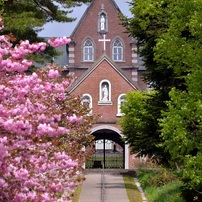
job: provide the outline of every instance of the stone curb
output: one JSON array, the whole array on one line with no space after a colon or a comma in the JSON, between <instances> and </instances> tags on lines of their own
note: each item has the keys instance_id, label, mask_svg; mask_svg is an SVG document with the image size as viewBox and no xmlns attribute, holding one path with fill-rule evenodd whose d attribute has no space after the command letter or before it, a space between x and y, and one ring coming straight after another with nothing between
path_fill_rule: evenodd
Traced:
<instances>
[{"instance_id":1,"label":"stone curb","mask_svg":"<svg viewBox=\"0 0 202 202\"><path fill-rule=\"evenodd\" d=\"M147 200L142 188L137 178L134 178L135 183L137 187L141 194L142 198L142 202L147 202Z\"/></svg>"}]
</instances>

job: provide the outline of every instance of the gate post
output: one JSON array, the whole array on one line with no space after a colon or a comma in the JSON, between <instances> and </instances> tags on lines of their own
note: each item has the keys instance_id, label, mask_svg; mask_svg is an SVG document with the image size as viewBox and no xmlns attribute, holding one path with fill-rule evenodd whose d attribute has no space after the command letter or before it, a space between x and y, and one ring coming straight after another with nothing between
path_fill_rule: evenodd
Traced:
<instances>
[{"instance_id":1,"label":"gate post","mask_svg":"<svg viewBox=\"0 0 202 202\"><path fill-rule=\"evenodd\" d=\"M127 144L125 144L125 169L129 169L129 145Z\"/></svg>"},{"instance_id":2,"label":"gate post","mask_svg":"<svg viewBox=\"0 0 202 202\"><path fill-rule=\"evenodd\" d=\"M104 157L104 168L105 170L105 165L106 161L105 163L106 158L105 153L105 133L104 136L103 145L104 143L103 148L104 155L103 153Z\"/></svg>"}]
</instances>

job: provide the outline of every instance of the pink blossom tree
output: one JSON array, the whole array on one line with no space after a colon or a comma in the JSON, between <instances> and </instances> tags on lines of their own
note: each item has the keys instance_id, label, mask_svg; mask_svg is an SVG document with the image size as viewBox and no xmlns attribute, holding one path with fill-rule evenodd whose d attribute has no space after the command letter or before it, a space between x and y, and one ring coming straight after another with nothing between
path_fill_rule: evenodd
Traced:
<instances>
[{"instance_id":1,"label":"pink blossom tree","mask_svg":"<svg viewBox=\"0 0 202 202\"><path fill-rule=\"evenodd\" d=\"M45 49L47 44L43 43L30 44L29 41L23 41L14 47L9 36L0 36L0 141L0 201L33 202L71 201L72 195L77 185L83 181L82 167L91 150L83 151L83 146L87 146L91 143L92 138L89 134L89 130L93 121L93 117L88 115L88 111L82 106L79 98L68 96L67 91L72 82L71 78L61 76L61 71L56 65L50 65L46 68L42 68L29 75L24 72L32 65L32 61L25 59L28 54L41 52ZM52 46L56 47L70 42L70 39L64 37L60 39L53 39L49 41ZM0 20L1 28L3 27L2 19Z\"/></svg>"}]
</instances>

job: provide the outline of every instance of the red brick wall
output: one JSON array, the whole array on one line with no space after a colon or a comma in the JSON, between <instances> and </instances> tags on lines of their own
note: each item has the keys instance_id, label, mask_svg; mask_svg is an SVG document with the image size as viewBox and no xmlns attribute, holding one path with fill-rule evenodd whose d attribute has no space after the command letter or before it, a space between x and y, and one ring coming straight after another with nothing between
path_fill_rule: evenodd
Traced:
<instances>
[{"instance_id":1,"label":"red brick wall","mask_svg":"<svg viewBox=\"0 0 202 202\"><path fill-rule=\"evenodd\" d=\"M123 69L125 75L129 78L136 77L134 80L136 81L139 87L144 90L146 89L146 84L140 80L140 75L134 74L134 71L137 71L137 62L133 62L136 60L136 56L134 53L132 57L132 47L135 51L136 47L133 39L133 44L131 44L132 40L128 33L125 33L126 29L121 25L121 21L119 18L117 10L111 2L111 0L95 0L90 8L84 18L78 26L72 37L73 41L70 45L71 50L70 54L73 55L70 59L74 59L75 62L70 64L70 70L75 72L75 76L80 77L86 72L87 68L93 68L93 65L96 65L98 60L102 56L103 52L103 42L99 42L98 40L103 38L101 34L98 31L98 15L101 11L101 4L104 4L104 11L106 12L108 19L108 33L106 33L106 38L111 40L110 42L106 42L106 50L105 55L112 59L112 44L114 39L118 37L124 42L124 62L114 62L115 66ZM135 90L114 68L107 60L103 60L86 79L82 81L83 82L72 91L72 95L77 95L81 96L84 94L90 94L92 98L92 102L93 112L100 115L99 122L97 122L101 124L96 124L92 127L101 126L112 126L120 131L121 131L121 126L115 123L121 119L117 115L117 105L119 95ZM111 97L112 105L99 105L99 94L100 82L103 80L108 80L111 84ZM95 57L93 62L83 62L83 50L82 52L83 43L88 37L94 42L95 48ZM130 167L132 163L132 159L128 156ZM132 68L133 65L136 68ZM72 46L74 49L73 51Z\"/></svg>"},{"instance_id":2,"label":"red brick wall","mask_svg":"<svg viewBox=\"0 0 202 202\"><path fill-rule=\"evenodd\" d=\"M135 89L127 82L110 66L108 62L104 60L79 86L71 93L75 95L89 94L92 96L93 100L93 112L95 112L100 115L101 115L101 119L105 121L119 120L119 117L116 116L117 112L117 103L118 97L120 94L124 94ZM99 85L102 80L109 80L111 84L111 100L113 104L111 105L98 105L99 97Z\"/></svg>"},{"instance_id":3,"label":"red brick wall","mask_svg":"<svg viewBox=\"0 0 202 202\"><path fill-rule=\"evenodd\" d=\"M75 66L80 66L89 67L87 66L94 64L91 62L82 62L83 58L82 51L82 46L85 39L89 37L93 40L95 47L95 62L103 53L103 42L100 42L97 40L102 39L102 35L98 32L98 15L100 11L101 13L101 5L103 2L105 7L104 11L107 13L108 19L108 28L109 32L107 33L106 34L106 38L111 40L110 42L106 42L106 54L110 57L112 57L112 53L111 49L113 40L117 37L118 37L124 41L124 62L116 62L117 67L118 66L130 66L132 65L131 60L131 44L130 46L131 39L128 33L124 33L126 32L125 26L124 28L121 24L120 18L119 20L117 9L110 3L112 1L106 0L96 0L90 8L87 15L85 17L72 37L74 42L75 42L75 55L76 53L75 62Z\"/></svg>"}]
</instances>

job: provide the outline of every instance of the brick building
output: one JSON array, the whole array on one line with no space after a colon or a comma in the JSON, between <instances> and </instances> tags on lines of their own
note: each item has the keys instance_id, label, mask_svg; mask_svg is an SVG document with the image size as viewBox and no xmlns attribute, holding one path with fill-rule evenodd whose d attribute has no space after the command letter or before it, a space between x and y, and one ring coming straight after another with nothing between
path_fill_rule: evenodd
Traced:
<instances>
[{"instance_id":1,"label":"brick building","mask_svg":"<svg viewBox=\"0 0 202 202\"><path fill-rule=\"evenodd\" d=\"M117 124L122 115L120 106L124 101L124 95L130 91L139 90L146 90L147 86L142 80L142 75L144 71L141 66L138 65L137 47L134 39L130 37L126 30L122 25L119 16L121 12L114 0L94 0L89 6L78 23L71 35L72 41L67 48L69 64L69 72L77 78L74 83L69 92L70 94L83 96L83 103L88 104L92 111L92 112L100 115L100 117L92 128L91 134L95 136L95 147L96 151L92 160L95 164L97 161L97 165L93 164L85 165L88 167L99 167L99 162L106 168L129 168L131 163L130 162L129 148L122 140L121 127ZM121 159L119 163L108 162L110 161L119 161L113 159Z\"/></svg>"}]
</instances>

